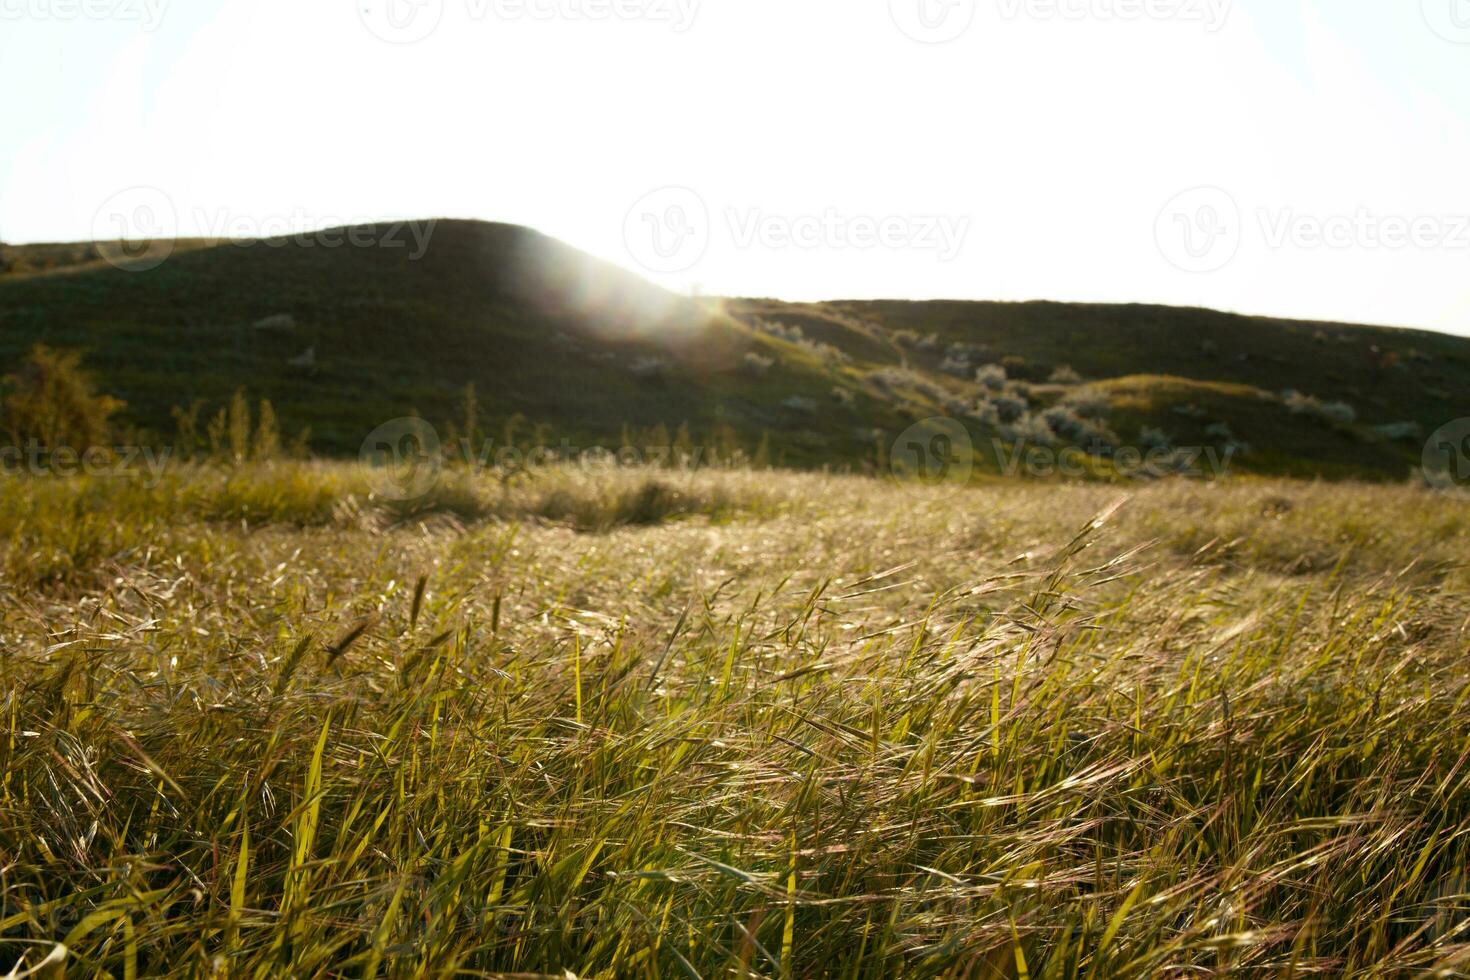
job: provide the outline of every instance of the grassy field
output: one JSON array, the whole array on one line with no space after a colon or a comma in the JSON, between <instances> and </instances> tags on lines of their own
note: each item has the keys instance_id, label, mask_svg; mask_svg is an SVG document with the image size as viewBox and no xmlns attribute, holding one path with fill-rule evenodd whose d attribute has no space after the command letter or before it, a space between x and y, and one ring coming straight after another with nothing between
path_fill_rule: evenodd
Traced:
<instances>
[{"instance_id":1,"label":"grassy field","mask_svg":"<svg viewBox=\"0 0 1470 980\"><path fill-rule=\"evenodd\" d=\"M0 667L5 695L0 743L0 939L5 960L49 976L554 976L1121 977L1216 974L1363 976L1470 974L1470 570L1470 504L1420 489L1239 480L1104 487L1009 483L961 488L767 472L548 469L511 484L456 473L411 507L375 499L371 471L338 463L270 463L235 469L173 467L156 483L97 478L0 481Z\"/></svg>"}]
</instances>

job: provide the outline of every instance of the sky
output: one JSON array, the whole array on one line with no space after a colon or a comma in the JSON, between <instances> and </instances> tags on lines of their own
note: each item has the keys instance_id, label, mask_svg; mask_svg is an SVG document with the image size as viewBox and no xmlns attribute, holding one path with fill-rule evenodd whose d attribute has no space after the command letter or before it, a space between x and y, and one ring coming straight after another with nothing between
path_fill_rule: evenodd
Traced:
<instances>
[{"instance_id":1,"label":"sky","mask_svg":"<svg viewBox=\"0 0 1470 980\"><path fill-rule=\"evenodd\" d=\"M250 236L380 219L475 218L526 224L682 292L807 300L849 298L1042 299L1199 305L1259 314L1414 326L1470 335L1470 0L64 0L0 0L0 205L0 240L19 243L169 234Z\"/></svg>"}]
</instances>

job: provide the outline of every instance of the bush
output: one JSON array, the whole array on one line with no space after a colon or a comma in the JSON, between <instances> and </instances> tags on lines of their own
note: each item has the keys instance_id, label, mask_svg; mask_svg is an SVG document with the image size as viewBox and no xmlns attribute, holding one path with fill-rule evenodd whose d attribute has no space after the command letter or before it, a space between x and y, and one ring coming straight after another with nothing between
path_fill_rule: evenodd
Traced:
<instances>
[{"instance_id":1,"label":"bush","mask_svg":"<svg viewBox=\"0 0 1470 980\"><path fill-rule=\"evenodd\" d=\"M819 407L817 402L813 399L802 396L793 395L788 397L782 402L782 406L790 410L805 414L815 414Z\"/></svg>"},{"instance_id":2,"label":"bush","mask_svg":"<svg viewBox=\"0 0 1470 980\"><path fill-rule=\"evenodd\" d=\"M990 400L982 399L966 413L969 418L973 419L990 428L998 428L1001 424L999 413L994 404Z\"/></svg>"},{"instance_id":3,"label":"bush","mask_svg":"<svg viewBox=\"0 0 1470 980\"><path fill-rule=\"evenodd\" d=\"M1139 447L1145 450L1166 449L1172 445L1172 437L1158 428L1146 426L1140 429L1138 437Z\"/></svg>"},{"instance_id":4,"label":"bush","mask_svg":"<svg viewBox=\"0 0 1470 980\"><path fill-rule=\"evenodd\" d=\"M1059 405L1046 410L1042 416L1050 429L1058 435L1080 446L1091 448L1098 448L1115 446L1118 438L1107 426L1095 420L1083 417L1064 405Z\"/></svg>"},{"instance_id":5,"label":"bush","mask_svg":"<svg viewBox=\"0 0 1470 980\"><path fill-rule=\"evenodd\" d=\"M1049 377L1049 382L1053 384L1072 385L1083 383L1081 375L1069 365L1062 365L1055 369Z\"/></svg>"},{"instance_id":6,"label":"bush","mask_svg":"<svg viewBox=\"0 0 1470 980\"><path fill-rule=\"evenodd\" d=\"M971 362L963 358L958 358L949 353L939 367L940 371L962 378L969 376L971 371Z\"/></svg>"},{"instance_id":7,"label":"bush","mask_svg":"<svg viewBox=\"0 0 1470 980\"><path fill-rule=\"evenodd\" d=\"M1111 402L1105 393L1094 388L1081 388L1068 393L1060 403L1081 416L1096 419L1105 418L1111 411Z\"/></svg>"},{"instance_id":8,"label":"bush","mask_svg":"<svg viewBox=\"0 0 1470 980\"><path fill-rule=\"evenodd\" d=\"M975 374L975 381L983 387L996 391L1003 390L1007 384L1008 376L1007 371L1002 365L990 364L979 368Z\"/></svg>"},{"instance_id":9,"label":"bush","mask_svg":"<svg viewBox=\"0 0 1470 980\"><path fill-rule=\"evenodd\" d=\"M1357 421L1357 411L1347 403L1340 401L1324 403L1317 398L1294 390L1288 390L1282 393L1282 401L1292 414L1305 415L1327 423L1350 425Z\"/></svg>"},{"instance_id":10,"label":"bush","mask_svg":"<svg viewBox=\"0 0 1470 980\"><path fill-rule=\"evenodd\" d=\"M33 441L47 448L65 447L81 450L106 444L111 436L113 415L125 406L123 402L96 392L93 378L81 369L79 353L53 350L38 343L30 351L17 371L5 377L3 383L3 425L13 444L22 445Z\"/></svg>"},{"instance_id":11,"label":"bush","mask_svg":"<svg viewBox=\"0 0 1470 980\"><path fill-rule=\"evenodd\" d=\"M1011 378L1035 382L1041 382L1051 374L1045 366L1028 362L1026 358L1018 356L1008 356L1003 358L1001 363Z\"/></svg>"},{"instance_id":12,"label":"bush","mask_svg":"<svg viewBox=\"0 0 1470 980\"><path fill-rule=\"evenodd\" d=\"M1004 422L1015 422L1028 413L1029 409L1029 402L1024 398L1008 394L1001 394L990 399L1000 418Z\"/></svg>"},{"instance_id":13,"label":"bush","mask_svg":"<svg viewBox=\"0 0 1470 980\"><path fill-rule=\"evenodd\" d=\"M953 375L966 378L971 376L975 366L986 357L986 349L983 345L955 342L946 349L944 361L940 364L940 370Z\"/></svg>"},{"instance_id":14,"label":"bush","mask_svg":"<svg viewBox=\"0 0 1470 980\"><path fill-rule=\"evenodd\" d=\"M755 352L747 352L744 357L744 366L747 372L756 377L764 376L773 366L775 362L774 358L762 355Z\"/></svg>"},{"instance_id":15,"label":"bush","mask_svg":"<svg viewBox=\"0 0 1470 980\"><path fill-rule=\"evenodd\" d=\"M636 379L648 381L661 381L665 379L669 366L667 362L661 358L655 357L639 357L630 364L629 371Z\"/></svg>"},{"instance_id":16,"label":"bush","mask_svg":"<svg viewBox=\"0 0 1470 980\"><path fill-rule=\"evenodd\" d=\"M1011 443L1024 443L1045 446L1054 445L1057 440L1054 432L1043 417L1027 413L1001 427L1001 436Z\"/></svg>"},{"instance_id":17,"label":"bush","mask_svg":"<svg viewBox=\"0 0 1470 980\"><path fill-rule=\"evenodd\" d=\"M1373 431L1382 438L1394 441L1417 441L1423 437L1423 427L1417 422L1410 421L1408 422L1392 423L1375 426Z\"/></svg>"}]
</instances>

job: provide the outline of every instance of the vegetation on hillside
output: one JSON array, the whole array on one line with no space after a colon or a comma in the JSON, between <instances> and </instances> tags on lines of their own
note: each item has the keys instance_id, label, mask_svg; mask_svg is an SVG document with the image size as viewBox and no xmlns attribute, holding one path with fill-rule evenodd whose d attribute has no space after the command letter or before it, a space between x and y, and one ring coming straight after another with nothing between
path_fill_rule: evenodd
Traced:
<instances>
[{"instance_id":1,"label":"vegetation on hillside","mask_svg":"<svg viewBox=\"0 0 1470 980\"><path fill-rule=\"evenodd\" d=\"M699 446L736 444L749 457L762 445L772 462L792 467L882 468L893 441L914 423L938 415L964 425L979 470L1002 473L1015 446L1078 447L1090 454L1089 469L1107 475L1116 450L1176 446L1228 455L1233 472L1405 481L1420 462L1426 436L1451 419L1470 416L1470 341L1426 332L1271 320L1197 310L1042 303L787 303L765 300L689 301L523 228L445 220L435 225L421 257L406 249L345 246L340 235L251 242L181 242L156 269L114 268L86 246L7 246L0 264L0 364L14 365L35 342L83 353L102 390L128 403L118 417L135 439L160 447L176 437L178 414L207 404L196 431L241 388L276 408L279 428L325 456L355 456L369 432L390 419L416 415L430 421L451 446L471 430L500 445L507 428L539 433L547 444L619 448L622 435L686 431ZM463 391L476 391L474 416L463 416Z\"/></svg>"}]
</instances>

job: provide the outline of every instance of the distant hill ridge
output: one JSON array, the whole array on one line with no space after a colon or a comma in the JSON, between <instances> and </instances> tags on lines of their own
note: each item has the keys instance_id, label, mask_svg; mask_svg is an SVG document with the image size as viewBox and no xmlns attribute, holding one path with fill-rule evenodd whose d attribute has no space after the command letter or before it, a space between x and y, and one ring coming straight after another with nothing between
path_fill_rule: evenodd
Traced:
<instances>
[{"instance_id":1,"label":"distant hill ridge","mask_svg":"<svg viewBox=\"0 0 1470 980\"><path fill-rule=\"evenodd\" d=\"M1421 459L1424 437L1446 421L1470 415L1470 340L1425 331L1285 320L1145 305L871 301L797 303L760 299L690 300L524 227L443 219L417 261L409 248L311 247L297 238L272 242L180 241L162 263L143 272L114 266L98 244L0 246L0 363L11 364L35 342L81 349L105 390L129 403L124 419L161 443L172 436L171 408L197 401L221 406L238 387L271 400L287 433L308 425L318 453L351 455L377 423L410 413L461 427L465 385L475 385L481 432L499 433L512 418L584 445L613 445L628 432L686 428L699 440L716 433L751 450L766 437L776 458L791 465L882 465L892 439L919 419L948 414L970 430L982 469L1002 469L997 447L1021 442L1088 445L1105 458L1110 445L1205 445L1232 450L1238 471L1404 480Z\"/></svg>"}]
</instances>

